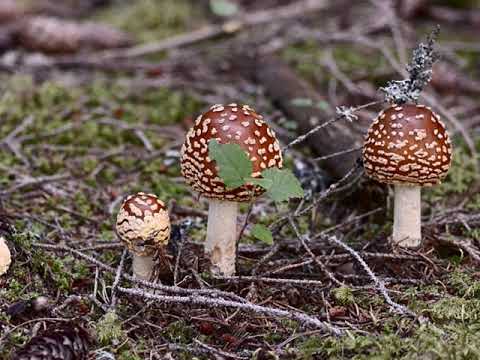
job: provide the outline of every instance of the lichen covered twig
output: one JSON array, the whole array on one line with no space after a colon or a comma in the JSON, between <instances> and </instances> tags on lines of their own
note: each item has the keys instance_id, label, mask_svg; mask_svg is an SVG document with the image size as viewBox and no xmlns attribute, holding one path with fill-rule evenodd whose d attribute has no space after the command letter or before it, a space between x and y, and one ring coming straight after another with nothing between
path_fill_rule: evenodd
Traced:
<instances>
[{"instance_id":1,"label":"lichen covered twig","mask_svg":"<svg viewBox=\"0 0 480 360\"><path fill-rule=\"evenodd\" d=\"M385 100L390 103L394 104L417 103L420 94L424 88L430 81L432 77L432 66L438 58L438 54L434 50L434 46L440 30L438 24L428 37L426 43L420 43L413 51L412 58L406 69L409 75L408 79L400 80L395 80L389 81L385 87L379 88L385 95Z\"/></svg>"}]
</instances>

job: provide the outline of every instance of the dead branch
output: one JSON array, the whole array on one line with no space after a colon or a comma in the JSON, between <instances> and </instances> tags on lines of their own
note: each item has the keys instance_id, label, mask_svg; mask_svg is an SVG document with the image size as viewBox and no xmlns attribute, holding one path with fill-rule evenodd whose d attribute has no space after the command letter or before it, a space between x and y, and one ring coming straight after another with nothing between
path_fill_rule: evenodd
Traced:
<instances>
[{"instance_id":1,"label":"dead branch","mask_svg":"<svg viewBox=\"0 0 480 360\"><path fill-rule=\"evenodd\" d=\"M169 286L141 280L122 272L122 278L137 284L156 290L160 290L169 293L196 295L203 295L216 297L223 296L241 302L245 300L241 297L229 292L213 289L191 289L174 286ZM32 246L40 248L57 251L65 251L77 256L103 269L112 273L116 273L117 270L105 264L93 257L85 254L75 249L65 246L37 243L36 243Z\"/></svg>"},{"instance_id":2,"label":"dead branch","mask_svg":"<svg viewBox=\"0 0 480 360\"><path fill-rule=\"evenodd\" d=\"M355 250L343 242L338 239L334 236L328 236L326 240L337 245L347 251L356 259L372 280L377 287L380 292L389 306L393 309L401 314L411 316L416 318L419 316L404 306L393 301L388 293L384 283L376 276L367 264Z\"/></svg>"},{"instance_id":3,"label":"dead branch","mask_svg":"<svg viewBox=\"0 0 480 360\"><path fill-rule=\"evenodd\" d=\"M321 329L336 336L339 336L343 334L342 330L332 325L302 313L295 311L282 310L265 306L256 305L249 302L238 302L221 299L216 299L203 296L176 296L158 295L146 292L140 288L128 288L118 287L118 291L127 294L148 299L157 300L165 303L186 304L205 306L216 308L221 307L230 307L252 312L264 314L275 317L289 318L290 319L299 321L301 324L310 326Z\"/></svg>"}]
</instances>

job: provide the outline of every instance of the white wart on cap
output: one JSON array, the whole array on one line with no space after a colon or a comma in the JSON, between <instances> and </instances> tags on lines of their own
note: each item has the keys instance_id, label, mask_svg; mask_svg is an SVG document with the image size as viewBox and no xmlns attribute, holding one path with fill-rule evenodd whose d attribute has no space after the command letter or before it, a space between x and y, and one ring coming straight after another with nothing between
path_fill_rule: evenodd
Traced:
<instances>
[{"instance_id":1,"label":"white wart on cap","mask_svg":"<svg viewBox=\"0 0 480 360\"><path fill-rule=\"evenodd\" d=\"M181 169L187 183L196 191L208 198L240 202L250 201L253 193L257 196L262 194L263 190L259 187L247 185L227 190L223 182L218 176L218 172L214 162L208 155L208 145L210 140L215 139L222 144L238 144L247 154L253 165L252 177L259 177L262 170L273 167L281 168L283 164L282 156L279 143L276 138L274 131L266 124L262 117L247 105L228 104L230 105L214 105L205 113L197 118L194 125L187 134L181 153Z\"/></svg>"},{"instance_id":2,"label":"white wart on cap","mask_svg":"<svg viewBox=\"0 0 480 360\"><path fill-rule=\"evenodd\" d=\"M366 174L377 181L385 183L421 186L429 186L437 184L446 176L450 166L452 155L452 146L449 136L443 123L438 116L428 106L407 104L399 106L395 105L381 112L368 130L363 151L363 158Z\"/></svg>"}]
</instances>

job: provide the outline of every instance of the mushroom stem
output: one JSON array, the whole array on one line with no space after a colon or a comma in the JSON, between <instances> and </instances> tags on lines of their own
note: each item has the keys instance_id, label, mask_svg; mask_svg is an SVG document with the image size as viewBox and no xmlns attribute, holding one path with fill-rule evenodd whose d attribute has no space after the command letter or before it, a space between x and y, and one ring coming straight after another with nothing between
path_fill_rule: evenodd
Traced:
<instances>
[{"instance_id":1,"label":"mushroom stem","mask_svg":"<svg viewBox=\"0 0 480 360\"><path fill-rule=\"evenodd\" d=\"M235 271L236 245L237 237L237 223L236 225L238 206L237 202L225 201L209 199L209 209L207 231L207 237L205 245L205 251L211 262L211 271L216 274L221 274L227 276L233 275Z\"/></svg>"},{"instance_id":2,"label":"mushroom stem","mask_svg":"<svg viewBox=\"0 0 480 360\"><path fill-rule=\"evenodd\" d=\"M132 264L133 272L136 278L147 281L150 281L153 272L154 262L154 256L140 256L133 254L133 262Z\"/></svg>"},{"instance_id":3,"label":"mushroom stem","mask_svg":"<svg viewBox=\"0 0 480 360\"><path fill-rule=\"evenodd\" d=\"M421 187L417 186L395 185L394 190L394 214L393 237L393 241L396 245L413 248L421 246Z\"/></svg>"}]
</instances>

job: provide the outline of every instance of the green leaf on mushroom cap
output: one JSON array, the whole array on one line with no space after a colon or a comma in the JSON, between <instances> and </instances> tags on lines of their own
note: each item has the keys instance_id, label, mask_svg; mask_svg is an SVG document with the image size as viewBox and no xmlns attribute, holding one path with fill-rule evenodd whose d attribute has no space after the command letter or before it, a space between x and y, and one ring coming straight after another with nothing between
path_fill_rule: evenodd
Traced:
<instances>
[{"instance_id":1,"label":"green leaf on mushroom cap","mask_svg":"<svg viewBox=\"0 0 480 360\"><path fill-rule=\"evenodd\" d=\"M299 181L289 169L283 169L272 168L262 171L262 179L249 179L249 182L261 186L267 190L266 195L276 202L288 201L291 198L301 198L304 196L304 192Z\"/></svg>"},{"instance_id":2,"label":"green leaf on mushroom cap","mask_svg":"<svg viewBox=\"0 0 480 360\"><path fill-rule=\"evenodd\" d=\"M304 193L299 181L292 172L288 169L269 168L262 171L262 178L251 178L253 166L245 151L238 144L220 144L215 140L209 141L209 156L214 160L219 169L218 173L227 188L235 188L243 185L247 183L260 186L266 190L266 195L276 202L286 201L292 198L302 198Z\"/></svg>"},{"instance_id":3,"label":"green leaf on mushroom cap","mask_svg":"<svg viewBox=\"0 0 480 360\"><path fill-rule=\"evenodd\" d=\"M216 163L219 169L218 175L223 179L224 183L227 188L235 188L245 184L245 180L251 176L253 169L252 163L243 149L237 144L220 144L215 140L211 140L209 143L209 155Z\"/></svg>"}]
</instances>

